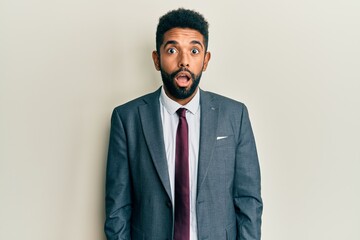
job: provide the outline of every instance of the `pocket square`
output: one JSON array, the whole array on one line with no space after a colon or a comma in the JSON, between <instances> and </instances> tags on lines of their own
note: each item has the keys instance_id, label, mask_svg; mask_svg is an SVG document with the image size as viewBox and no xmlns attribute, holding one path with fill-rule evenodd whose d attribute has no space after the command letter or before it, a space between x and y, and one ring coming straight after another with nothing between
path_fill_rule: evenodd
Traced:
<instances>
[{"instance_id":1,"label":"pocket square","mask_svg":"<svg viewBox=\"0 0 360 240\"><path fill-rule=\"evenodd\" d=\"M229 136L218 136L216 140L219 140L227 138Z\"/></svg>"}]
</instances>

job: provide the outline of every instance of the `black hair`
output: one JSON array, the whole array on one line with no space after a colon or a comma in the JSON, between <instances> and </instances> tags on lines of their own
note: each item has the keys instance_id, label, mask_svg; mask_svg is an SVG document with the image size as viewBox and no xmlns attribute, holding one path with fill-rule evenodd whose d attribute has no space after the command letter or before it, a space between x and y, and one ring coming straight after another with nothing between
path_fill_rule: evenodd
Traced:
<instances>
[{"instance_id":1,"label":"black hair","mask_svg":"<svg viewBox=\"0 0 360 240\"><path fill-rule=\"evenodd\" d=\"M159 55L160 46L163 42L165 32L174 28L188 28L196 30L202 34L204 38L205 49L207 50L208 44L208 34L209 36L208 30L209 24L201 14L195 11L182 8L178 8L180 9L170 11L161 17L159 18L159 22L157 27L156 36L156 49Z\"/></svg>"}]
</instances>

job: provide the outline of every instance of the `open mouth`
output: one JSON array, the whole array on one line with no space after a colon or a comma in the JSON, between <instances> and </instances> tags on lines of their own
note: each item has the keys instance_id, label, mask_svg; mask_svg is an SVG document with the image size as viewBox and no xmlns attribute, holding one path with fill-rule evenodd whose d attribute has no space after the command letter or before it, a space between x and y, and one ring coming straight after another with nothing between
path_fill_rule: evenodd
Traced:
<instances>
[{"instance_id":1,"label":"open mouth","mask_svg":"<svg viewBox=\"0 0 360 240\"><path fill-rule=\"evenodd\" d=\"M189 73L186 71L181 71L183 72L179 72L175 77L175 80L178 86L181 87L187 87L190 83L191 77L190 73Z\"/></svg>"}]
</instances>

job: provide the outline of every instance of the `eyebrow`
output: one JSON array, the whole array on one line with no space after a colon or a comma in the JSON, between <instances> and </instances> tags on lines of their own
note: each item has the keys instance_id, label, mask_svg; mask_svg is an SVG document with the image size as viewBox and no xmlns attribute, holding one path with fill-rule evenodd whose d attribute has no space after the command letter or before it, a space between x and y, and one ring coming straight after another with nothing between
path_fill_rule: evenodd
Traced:
<instances>
[{"instance_id":1,"label":"eyebrow","mask_svg":"<svg viewBox=\"0 0 360 240\"><path fill-rule=\"evenodd\" d=\"M196 44L200 45L203 49L205 47L203 45L200 41L194 40L190 42L195 45Z\"/></svg>"},{"instance_id":2,"label":"eyebrow","mask_svg":"<svg viewBox=\"0 0 360 240\"><path fill-rule=\"evenodd\" d=\"M165 43L163 48L166 48L167 45L171 44L175 45L179 43L178 42L174 40L170 40Z\"/></svg>"},{"instance_id":3,"label":"eyebrow","mask_svg":"<svg viewBox=\"0 0 360 240\"><path fill-rule=\"evenodd\" d=\"M166 46L171 44L175 45L180 44L176 41L174 40L170 40L165 43L163 48L166 48ZM194 40L190 42L191 44L196 45L200 45L203 49L204 47L203 45L200 41Z\"/></svg>"}]
</instances>

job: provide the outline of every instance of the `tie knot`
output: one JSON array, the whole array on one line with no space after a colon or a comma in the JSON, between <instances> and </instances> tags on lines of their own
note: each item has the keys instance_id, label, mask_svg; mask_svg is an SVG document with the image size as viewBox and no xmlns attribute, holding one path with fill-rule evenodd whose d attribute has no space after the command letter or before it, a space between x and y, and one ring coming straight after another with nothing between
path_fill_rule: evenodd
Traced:
<instances>
[{"instance_id":1,"label":"tie knot","mask_svg":"<svg viewBox=\"0 0 360 240\"><path fill-rule=\"evenodd\" d=\"M176 111L179 117L184 117L185 119L186 115L186 110L188 109L184 108L180 108Z\"/></svg>"}]
</instances>

